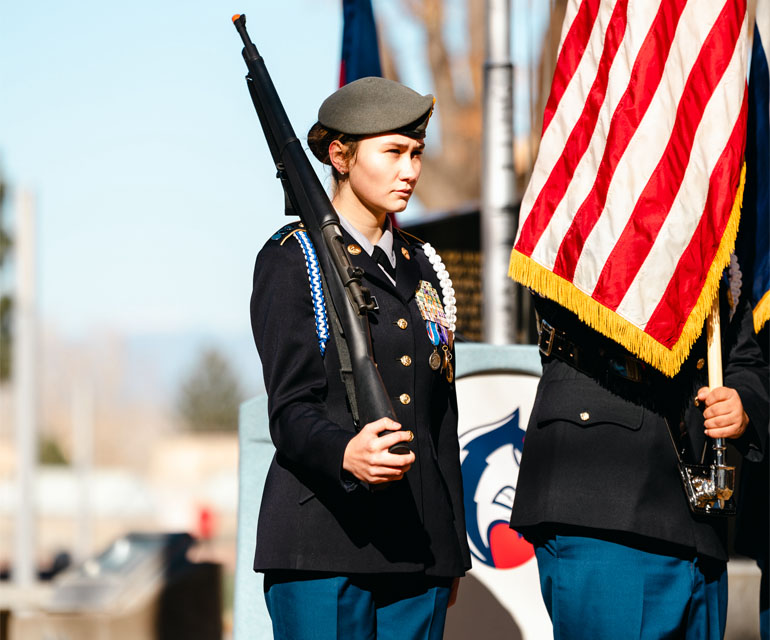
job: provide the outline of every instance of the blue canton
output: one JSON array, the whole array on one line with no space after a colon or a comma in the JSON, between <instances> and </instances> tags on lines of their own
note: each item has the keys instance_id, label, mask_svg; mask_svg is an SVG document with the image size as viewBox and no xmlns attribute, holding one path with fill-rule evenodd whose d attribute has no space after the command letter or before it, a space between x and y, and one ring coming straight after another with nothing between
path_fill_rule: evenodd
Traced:
<instances>
[{"instance_id":1,"label":"blue canton","mask_svg":"<svg viewBox=\"0 0 770 640\"><path fill-rule=\"evenodd\" d=\"M319 345L322 356L325 354L325 350L329 335L328 328L328 322L323 291L320 266L313 245L308 237L306 231L302 230L294 234L301 247L304 254L315 315L315 322Z\"/></svg>"}]
</instances>

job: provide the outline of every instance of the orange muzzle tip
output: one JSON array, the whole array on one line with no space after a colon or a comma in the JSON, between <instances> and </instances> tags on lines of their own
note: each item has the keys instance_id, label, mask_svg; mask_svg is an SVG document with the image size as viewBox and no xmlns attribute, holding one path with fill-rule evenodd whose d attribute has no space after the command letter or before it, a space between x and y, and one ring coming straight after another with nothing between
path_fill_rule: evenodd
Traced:
<instances>
[{"instance_id":1,"label":"orange muzzle tip","mask_svg":"<svg viewBox=\"0 0 770 640\"><path fill-rule=\"evenodd\" d=\"M235 14L234 16L233 14L232 21L234 22L241 17L241 14Z\"/></svg>"}]
</instances>

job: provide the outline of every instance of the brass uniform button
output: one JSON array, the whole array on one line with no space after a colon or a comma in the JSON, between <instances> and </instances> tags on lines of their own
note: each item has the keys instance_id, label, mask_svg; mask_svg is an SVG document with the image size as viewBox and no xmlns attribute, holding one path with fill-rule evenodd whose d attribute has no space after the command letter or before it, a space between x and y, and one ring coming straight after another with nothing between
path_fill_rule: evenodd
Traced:
<instances>
[{"instance_id":1,"label":"brass uniform button","mask_svg":"<svg viewBox=\"0 0 770 640\"><path fill-rule=\"evenodd\" d=\"M408 251L405 247L402 247L401 249L402 255L403 255L405 259L409 260L412 258L411 257Z\"/></svg>"},{"instance_id":2,"label":"brass uniform button","mask_svg":"<svg viewBox=\"0 0 770 640\"><path fill-rule=\"evenodd\" d=\"M584 411L580 413L580 416L579 416L582 421L588 421L590 417L590 415L589 413Z\"/></svg>"},{"instance_id":3,"label":"brass uniform button","mask_svg":"<svg viewBox=\"0 0 770 640\"><path fill-rule=\"evenodd\" d=\"M411 365L412 361L411 357L408 355L405 355L401 356L400 361L403 366L408 367Z\"/></svg>"},{"instance_id":4,"label":"brass uniform button","mask_svg":"<svg viewBox=\"0 0 770 640\"><path fill-rule=\"evenodd\" d=\"M411 402L411 398L408 394L404 393L399 396L399 399L402 405L407 405Z\"/></svg>"},{"instance_id":5,"label":"brass uniform button","mask_svg":"<svg viewBox=\"0 0 770 640\"><path fill-rule=\"evenodd\" d=\"M347 251L352 255L357 255L361 254L362 250L361 247L356 244L349 244L347 247Z\"/></svg>"},{"instance_id":6,"label":"brass uniform button","mask_svg":"<svg viewBox=\"0 0 770 640\"><path fill-rule=\"evenodd\" d=\"M704 358L699 358L696 364L696 368L699 370L703 369L704 365L705 367L705 362Z\"/></svg>"},{"instance_id":7,"label":"brass uniform button","mask_svg":"<svg viewBox=\"0 0 770 640\"><path fill-rule=\"evenodd\" d=\"M404 330L408 327L408 323L406 319L402 318L400 318L396 323L399 328L403 330Z\"/></svg>"}]
</instances>

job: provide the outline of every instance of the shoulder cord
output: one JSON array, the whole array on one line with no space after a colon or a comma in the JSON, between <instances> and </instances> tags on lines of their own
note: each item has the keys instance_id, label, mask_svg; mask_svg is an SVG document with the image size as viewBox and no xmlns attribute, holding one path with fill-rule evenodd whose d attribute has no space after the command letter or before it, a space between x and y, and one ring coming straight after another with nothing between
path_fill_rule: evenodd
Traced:
<instances>
[{"instance_id":1,"label":"shoulder cord","mask_svg":"<svg viewBox=\"0 0 770 640\"><path fill-rule=\"evenodd\" d=\"M328 288L322 274L315 250L305 231L298 231L294 234L302 248L305 258L315 316L316 328L321 356L325 355L326 344L329 337L329 326L328 317L331 316L336 336L336 343L340 364L340 375L345 387L354 423L358 425L359 419L350 354L336 310L331 304L327 312L325 301L329 296Z\"/></svg>"},{"instance_id":2,"label":"shoulder cord","mask_svg":"<svg viewBox=\"0 0 770 640\"><path fill-rule=\"evenodd\" d=\"M315 323L319 346L322 356L324 355L329 335L327 313L325 306L323 286L320 267L314 248L305 231L301 230L293 233L301 247L304 255L309 281L311 295L315 316Z\"/></svg>"}]
</instances>

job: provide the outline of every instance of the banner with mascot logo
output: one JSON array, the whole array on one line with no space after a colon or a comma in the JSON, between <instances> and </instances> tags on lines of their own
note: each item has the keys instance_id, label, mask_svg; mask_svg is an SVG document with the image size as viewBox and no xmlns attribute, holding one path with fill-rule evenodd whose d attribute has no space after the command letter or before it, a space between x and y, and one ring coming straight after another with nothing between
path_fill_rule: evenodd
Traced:
<instances>
[{"instance_id":1,"label":"banner with mascot logo","mask_svg":"<svg viewBox=\"0 0 770 640\"><path fill-rule=\"evenodd\" d=\"M551 625L540 594L538 573L532 545L509 527L510 518L524 439L540 373L540 362L536 347L515 345L502 347L482 344L457 344L457 387L459 418L458 431L464 490L466 526L474 567L461 582L457 603L449 612L445 636L449 640L472 637L504 637L510 639L541 639L552 635Z\"/></svg>"}]
</instances>

